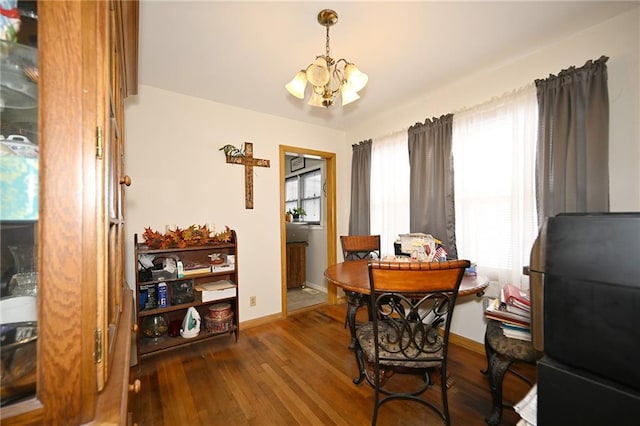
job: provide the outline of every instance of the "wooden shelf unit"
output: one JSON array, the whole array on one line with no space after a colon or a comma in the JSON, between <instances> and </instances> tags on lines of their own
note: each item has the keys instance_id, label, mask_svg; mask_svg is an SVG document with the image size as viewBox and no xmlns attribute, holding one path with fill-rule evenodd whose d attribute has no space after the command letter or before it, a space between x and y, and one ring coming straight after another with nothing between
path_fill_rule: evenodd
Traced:
<instances>
[{"instance_id":1,"label":"wooden shelf unit","mask_svg":"<svg viewBox=\"0 0 640 426\"><path fill-rule=\"evenodd\" d=\"M182 248L151 249L143 242L138 242L138 234L134 235L135 257L136 265L140 255L152 255L156 258L171 257L180 259L184 263L194 262L202 264L210 261L208 254L217 253L235 256L234 268L180 277L145 281L140 281L141 277L137 272L135 289L136 297L136 321L138 325L137 348L138 359L163 351L177 347L224 335L234 334L237 342L239 335L238 270L237 237L235 231L232 231L232 238L230 243L193 246ZM201 318L200 331L198 335L191 338L171 337L167 334L157 338L144 336L143 325L144 318L156 315L164 315L169 326L173 321L182 321L190 307L195 307ZM206 302L202 302L202 293L194 288L199 284L214 282L228 279L236 285L236 296ZM233 315L229 328L223 331L207 331L205 324L210 305L225 303L230 304ZM163 282L167 284L167 306L144 309L140 302L141 286L155 285L157 295L157 284ZM172 283L192 281L194 289L194 298L191 302L172 304Z\"/></svg>"}]
</instances>

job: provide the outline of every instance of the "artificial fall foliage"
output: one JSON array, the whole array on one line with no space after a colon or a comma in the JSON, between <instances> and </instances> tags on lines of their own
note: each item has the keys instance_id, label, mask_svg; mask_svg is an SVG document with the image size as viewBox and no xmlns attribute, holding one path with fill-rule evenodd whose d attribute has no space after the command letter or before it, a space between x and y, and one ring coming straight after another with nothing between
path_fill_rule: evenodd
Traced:
<instances>
[{"instance_id":1,"label":"artificial fall foliage","mask_svg":"<svg viewBox=\"0 0 640 426\"><path fill-rule=\"evenodd\" d=\"M222 232L212 234L207 226L192 225L184 229L177 228L174 230L170 230L163 234L148 227L144 231L143 236L148 247L152 249L179 248L183 248L192 246L213 245L225 244L232 242L232 231L227 225Z\"/></svg>"}]
</instances>

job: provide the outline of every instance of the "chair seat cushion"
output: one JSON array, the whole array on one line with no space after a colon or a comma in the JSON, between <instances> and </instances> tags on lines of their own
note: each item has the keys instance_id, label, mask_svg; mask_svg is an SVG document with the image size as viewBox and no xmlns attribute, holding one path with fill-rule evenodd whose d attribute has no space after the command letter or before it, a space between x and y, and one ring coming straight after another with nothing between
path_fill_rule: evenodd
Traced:
<instances>
[{"instance_id":1,"label":"chair seat cushion","mask_svg":"<svg viewBox=\"0 0 640 426\"><path fill-rule=\"evenodd\" d=\"M409 344L409 338L405 335L403 339L404 353L400 348L400 344L394 338L397 334L395 329L386 321L378 321L379 333L379 337L382 341L381 343L379 356L381 365L390 366L414 368L430 368L442 365L443 349L443 340L434 329L428 329L433 333L431 337L434 341L420 350L413 344ZM356 337L363 352L370 362L374 362L375 356L375 351L374 330L372 321L360 325L356 330ZM386 348L389 350L382 350Z\"/></svg>"},{"instance_id":2,"label":"chair seat cushion","mask_svg":"<svg viewBox=\"0 0 640 426\"><path fill-rule=\"evenodd\" d=\"M507 338L503 333L499 322L494 320L489 320L486 329L486 341L495 352L501 355L514 360L518 360L528 362L534 362L541 357L542 354L534 349L532 342L518 339Z\"/></svg>"}]
</instances>

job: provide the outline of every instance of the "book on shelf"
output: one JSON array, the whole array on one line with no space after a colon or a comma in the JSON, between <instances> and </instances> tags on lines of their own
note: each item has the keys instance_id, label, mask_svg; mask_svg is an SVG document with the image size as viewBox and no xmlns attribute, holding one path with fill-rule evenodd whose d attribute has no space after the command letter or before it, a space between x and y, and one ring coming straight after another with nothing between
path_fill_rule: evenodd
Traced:
<instances>
[{"instance_id":1,"label":"book on shelf","mask_svg":"<svg viewBox=\"0 0 640 426\"><path fill-rule=\"evenodd\" d=\"M530 327L530 322L528 321L524 321L516 319L500 316L489 312L485 312L484 314L486 318L495 320L499 322L504 323L515 325L523 327Z\"/></svg>"},{"instance_id":2,"label":"book on shelf","mask_svg":"<svg viewBox=\"0 0 640 426\"><path fill-rule=\"evenodd\" d=\"M184 277L187 277L195 275L207 273L211 273L211 268L212 267L208 266L207 267L203 267L191 269L185 269L183 273Z\"/></svg>"},{"instance_id":3,"label":"book on shelf","mask_svg":"<svg viewBox=\"0 0 640 426\"><path fill-rule=\"evenodd\" d=\"M504 288L505 302L510 305L526 310L530 310L530 306L531 304L530 299L529 292L520 289L512 284L507 284Z\"/></svg>"},{"instance_id":4,"label":"book on shelf","mask_svg":"<svg viewBox=\"0 0 640 426\"><path fill-rule=\"evenodd\" d=\"M183 260L183 275L186 277L200 274L209 273L211 272L211 267L209 263L203 263L186 260Z\"/></svg>"},{"instance_id":5,"label":"book on shelf","mask_svg":"<svg viewBox=\"0 0 640 426\"><path fill-rule=\"evenodd\" d=\"M525 317L530 318L531 314L530 309L524 309L513 305L508 303L507 302L505 294L505 288L503 287L500 292L500 301L499 308L500 310L520 315Z\"/></svg>"},{"instance_id":6,"label":"book on shelf","mask_svg":"<svg viewBox=\"0 0 640 426\"><path fill-rule=\"evenodd\" d=\"M511 324L506 323L502 322L501 325L502 331L504 336L510 338L527 341L531 341L532 340L530 327L523 327Z\"/></svg>"},{"instance_id":7,"label":"book on shelf","mask_svg":"<svg viewBox=\"0 0 640 426\"><path fill-rule=\"evenodd\" d=\"M485 314L489 314L501 318L508 319L523 323L530 323L530 314L524 315L517 313L508 311L501 308L501 304L500 300L496 298L491 300L487 305L485 309Z\"/></svg>"},{"instance_id":8,"label":"book on shelf","mask_svg":"<svg viewBox=\"0 0 640 426\"><path fill-rule=\"evenodd\" d=\"M195 286L195 290L202 292L202 302L206 302L224 299L234 297L237 295L237 285L229 280L222 280L218 281L199 284Z\"/></svg>"}]
</instances>

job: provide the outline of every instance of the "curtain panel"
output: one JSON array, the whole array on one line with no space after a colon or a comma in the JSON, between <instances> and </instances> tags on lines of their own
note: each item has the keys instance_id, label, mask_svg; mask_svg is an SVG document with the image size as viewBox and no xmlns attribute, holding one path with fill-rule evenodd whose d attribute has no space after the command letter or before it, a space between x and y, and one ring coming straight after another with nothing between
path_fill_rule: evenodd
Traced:
<instances>
[{"instance_id":1,"label":"curtain panel","mask_svg":"<svg viewBox=\"0 0 640 426\"><path fill-rule=\"evenodd\" d=\"M352 146L351 188L351 195L349 223L349 235L370 235L370 197L371 175L371 162L372 140L368 139Z\"/></svg>"},{"instance_id":2,"label":"curtain panel","mask_svg":"<svg viewBox=\"0 0 640 426\"><path fill-rule=\"evenodd\" d=\"M536 80L539 115L539 124L536 163L536 200L538 208L538 221L541 226L546 217L550 217L562 212L605 212L609 210L609 171L608 167L609 123L609 106L606 63L609 57L603 56L595 61L588 60L585 65L579 68L571 67L545 79Z\"/></svg>"},{"instance_id":3,"label":"curtain panel","mask_svg":"<svg viewBox=\"0 0 640 426\"><path fill-rule=\"evenodd\" d=\"M455 233L454 184L452 146L452 130L453 114L447 114L438 118L426 119L424 124L418 123L410 127L408 133L408 142L410 169L410 232L424 232L442 240L450 258L457 258L457 253Z\"/></svg>"},{"instance_id":4,"label":"curtain panel","mask_svg":"<svg viewBox=\"0 0 640 426\"><path fill-rule=\"evenodd\" d=\"M476 262L483 273L502 284L507 283L522 284L522 267L529 264L531 246L538 232L535 198L535 159L538 119L536 89L532 82L526 86L492 99L484 103L456 113L453 120L453 153L455 173L456 240L458 251L458 256Z\"/></svg>"},{"instance_id":5,"label":"curtain panel","mask_svg":"<svg viewBox=\"0 0 640 426\"><path fill-rule=\"evenodd\" d=\"M371 222L371 234L380 236L381 252L382 256L394 254L394 243L399 234L409 233L410 200L409 189L409 175L408 140L407 128L373 140L371 159L371 204L370 208Z\"/></svg>"}]
</instances>

